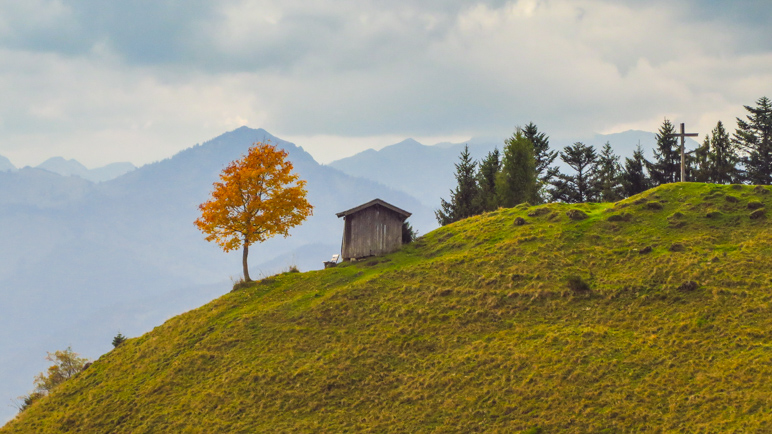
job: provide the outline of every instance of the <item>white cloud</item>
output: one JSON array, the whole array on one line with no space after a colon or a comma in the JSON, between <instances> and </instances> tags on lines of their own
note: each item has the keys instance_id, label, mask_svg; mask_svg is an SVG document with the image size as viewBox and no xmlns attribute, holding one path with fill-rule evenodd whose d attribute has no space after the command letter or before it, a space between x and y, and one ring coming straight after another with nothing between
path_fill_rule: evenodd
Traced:
<instances>
[{"instance_id":1,"label":"white cloud","mask_svg":"<svg viewBox=\"0 0 772 434\"><path fill-rule=\"evenodd\" d=\"M362 142L380 146L404 137L508 136L516 126L532 121L553 137L577 137L632 128L656 130L665 115L701 132L710 130L720 118L728 125L761 95L772 95L772 48L754 41L767 31L766 23L738 15L707 14L699 2L565 0L380 2L370 1L191 1L184 7L160 0L147 10L125 4L109 7L48 1L45 14L1 2L0 35L0 153L18 164L33 164L58 154L93 166L121 159L143 164L246 123L294 140L322 158L361 149ZM755 2L756 16L772 8ZM51 35L64 34L61 42Z\"/></svg>"}]
</instances>

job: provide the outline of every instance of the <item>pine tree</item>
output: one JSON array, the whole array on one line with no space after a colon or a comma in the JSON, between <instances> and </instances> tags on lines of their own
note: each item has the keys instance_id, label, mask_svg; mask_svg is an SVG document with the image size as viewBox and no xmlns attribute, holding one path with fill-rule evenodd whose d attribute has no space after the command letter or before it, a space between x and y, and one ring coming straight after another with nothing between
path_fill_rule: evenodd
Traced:
<instances>
[{"instance_id":1,"label":"pine tree","mask_svg":"<svg viewBox=\"0 0 772 434\"><path fill-rule=\"evenodd\" d=\"M673 136L676 132L674 125L667 119L665 119L656 136L656 148L654 151L655 162L646 164L654 185L658 185L680 181L680 148L677 137Z\"/></svg>"},{"instance_id":2,"label":"pine tree","mask_svg":"<svg viewBox=\"0 0 772 434\"><path fill-rule=\"evenodd\" d=\"M710 160L711 152L711 141L709 135L706 135L702 145L695 150L692 159L692 171L688 179L691 181L705 183L712 182L713 168Z\"/></svg>"},{"instance_id":3,"label":"pine tree","mask_svg":"<svg viewBox=\"0 0 772 434\"><path fill-rule=\"evenodd\" d=\"M709 182L721 184L728 184L740 181L740 175L737 166L740 161L737 146L732 142L721 121L719 121L711 133L710 144L710 151L708 155L710 170Z\"/></svg>"},{"instance_id":4,"label":"pine tree","mask_svg":"<svg viewBox=\"0 0 772 434\"><path fill-rule=\"evenodd\" d=\"M559 172L550 191L553 200L569 203L580 203L593 201L598 198L597 179L597 154L594 147L586 145L581 142L577 142L564 148L560 153L561 160L574 170L575 174L571 175L564 174Z\"/></svg>"},{"instance_id":5,"label":"pine tree","mask_svg":"<svg viewBox=\"0 0 772 434\"><path fill-rule=\"evenodd\" d=\"M532 121L522 129L523 134L530 140L534 148L535 168L536 175L539 185L540 198L545 199L547 195L546 188L549 184L551 180L558 172L557 168L551 166L558 155L558 151L551 151L549 147L549 137L542 132L539 132L537 127Z\"/></svg>"},{"instance_id":6,"label":"pine tree","mask_svg":"<svg viewBox=\"0 0 772 434\"><path fill-rule=\"evenodd\" d=\"M485 158L479 163L479 167L477 175L479 209L483 212L496 210L498 206L498 199L496 193L496 178L500 168L500 155L499 151L496 147L493 151L489 152Z\"/></svg>"},{"instance_id":7,"label":"pine tree","mask_svg":"<svg viewBox=\"0 0 772 434\"><path fill-rule=\"evenodd\" d=\"M478 193L475 175L476 162L472 160L466 145L459 158L460 162L455 164L457 185L455 189L450 192L450 201L441 200L441 209L435 210L435 215L440 225L444 226L448 224L480 213L478 206Z\"/></svg>"},{"instance_id":8,"label":"pine tree","mask_svg":"<svg viewBox=\"0 0 772 434\"><path fill-rule=\"evenodd\" d=\"M520 203L529 202L533 203L538 201L538 184L536 176L533 143L527 138L519 128L513 136L505 141L500 171L496 180L498 204L504 207L512 207Z\"/></svg>"},{"instance_id":9,"label":"pine tree","mask_svg":"<svg viewBox=\"0 0 772 434\"><path fill-rule=\"evenodd\" d=\"M756 101L757 107L743 106L750 113L745 121L737 117L737 127L734 137L734 142L745 154L741 161L744 168L744 178L752 184L765 185L772 184L772 102L765 96Z\"/></svg>"},{"instance_id":10,"label":"pine tree","mask_svg":"<svg viewBox=\"0 0 772 434\"><path fill-rule=\"evenodd\" d=\"M595 181L598 194L598 199L603 202L614 202L622 199L624 193L622 185L622 172L619 160L619 156L615 155L609 142L605 143L597 160L596 170L597 176Z\"/></svg>"},{"instance_id":11,"label":"pine tree","mask_svg":"<svg viewBox=\"0 0 772 434\"><path fill-rule=\"evenodd\" d=\"M645 159L643 150L640 144L638 144L633 154L633 159L625 158L625 165L622 175L622 183L625 197L629 197L638 194L651 188L651 181L646 172L647 161Z\"/></svg>"}]
</instances>

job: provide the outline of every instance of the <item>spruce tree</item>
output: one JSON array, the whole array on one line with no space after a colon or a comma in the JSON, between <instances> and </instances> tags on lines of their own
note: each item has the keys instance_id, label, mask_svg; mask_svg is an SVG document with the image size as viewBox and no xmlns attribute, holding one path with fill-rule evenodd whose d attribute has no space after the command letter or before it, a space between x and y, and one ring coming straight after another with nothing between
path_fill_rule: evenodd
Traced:
<instances>
[{"instance_id":1,"label":"spruce tree","mask_svg":"<svg viewBox=\"0 0 772 434\"><path fill-rule=\"evenodd\" d=\"M513 136L505 141L500 171L496 180L498 204L504 207L511 207L524 202L538 202L538 185L535 168L535 160L532 142L523 133L519 128Z\"/></svg>"},{"instance_id":2,"label":"spruce tree","mask_svg":"<svg viewBox=\"0 0 772 434\"><path fill-rule=\"evenodd\" d=\"M558 173L550 192L554 200L570 203L580 203L593 201L598 199L597 166L597 154L594 147L586 145L581 142L577 142L564 148L560 153L560 159L576 172L572 175Z\"/></svg>"},{"instance_id":3,"label":"spruce tree","mask_svg":"<svg viewBox=\"0 0 772 434\"><path fill-rule=\"evenodd\" d=\"M692 170L688 179L691 181L705 183L712 182L713 174L713 167L710 160L711 152L711 141L709 135L706 135L702 145L695 150L692 160Z\"/></svg>"},{"instance_id":4,"label":"spruce tree","mask_svg":"<svg viewBox=\"0 0 772 434\"><path fill-rule=\"evenodd\" d=\"M500 168L500 155L499 151L496 147L493 151L489 152L485 158L479 163L479 167L477 175L479 208L482 212L495 210L498 206L498 200L496 192L496 178Z\"/></svg>"},{"instance_id":5,"label":"spruce tree","mask_svg":"<svg viewBox=\"0 0 772 434\"><path fill-rule=\"evenodd\" d=\"M737 127L734 137L734 142L740 149L745 154L741 161L744 168L744 178L752 184L765 185L772 184L772 102L765 96L756 101L757 107L744 106L749 113L746 121L737 117Z\"/></svg>"},{"instance_id":6,"label":"spruce tree","mask_svg":"<svg viewBox=\"0 0 772 434\"><path fill-rule=\"evenodd\" d=\"M614 202L623 198L624 191L622 185L622 172L618 157L614 152L609 142L605 143L597 160L596 171L597 175L595 180L598 193L598 199L603 202Z\"/></svg>"},{"instance_id":7,"label":"spruce tree","mask_svg":"<svg viewBox=\"0 0 772 434\"><path fill-rule=\"evenodd\" d=\"M480 213L478 206L478 193L475 175L476 162L472 160L466 145L459 158L459 163L455 164L457 185L455 189L450 191L450 201L441 200L441 209L435 210L435 215L440 225L444 226L448 224Z\"/></svg>"},{"instance_id":8,"label":"spruce tree","mask_svg":"<svg viewBox=\"0 0 772 434\"><path fill-rule=\"evenodd\" d=\"M558 172L557 167L551 166L558 155L558 151L551 151L549 147L549 137L545 133L539 132L537 127L532 121L522 129L524 135L532 142L534 149L536 176L538 182L539 202L546 202L549 196L547 189L551 180L555 177Z\"/></svg>"},{"instance_id":9,"label":"spruce tree","mask_svg":"<svg viewBox=\"0 0 772 434\"><path fill-rule=\"evenodd\" d=\"M551 171L551 166L558 155L558 151L551 151L549 147L549 137L542 132L539 132L537 126L532 122L525 126L522 130L524 136L531 141L534 150L535 166L536 175L539 181L543 183L549 183L551 177L554 176L554 171Z\"/></svg>"},{"instance_id":10,"label":"spruce tree","mask_svg":"<svg viewBox=\"0 0 772 434\"><path fill-rule=\"evenodd\" d=\"M680 181L680 148L677 137L673 136L676 132L674 125L667 119L665 119L656 136L656 148L654 151L655 162L646 164L654 185L658 185Z\"/></svg>"},{"instance_id":11,"label":"spruce tree","mask_svg":"<svg viewBox=\"0 0 772 434\"><path fill-rule=\"evenodd\" d=\"M644 152L639 143L633 154L633 159L625 158L624 169L622 175L622 183L625 197L629 197L638 194L651 188L651 181L646 172L646 168L647 162L644 157Z\"/></svg>"},{"instance_id":12,"label":"spruce tree","mask_svg":"<svg viewBox=\"0 0 772 434\"><path fill-rule=\"evenodd\" d=\"M710 151L708 156L710 171L710 176L708 182L723 184L735 183L740 181L740 175L737 166L740 160L738 153L737 146L732 142L721 121L719 121L711 133L710 144Z\"/></svg>"}]
</instances>

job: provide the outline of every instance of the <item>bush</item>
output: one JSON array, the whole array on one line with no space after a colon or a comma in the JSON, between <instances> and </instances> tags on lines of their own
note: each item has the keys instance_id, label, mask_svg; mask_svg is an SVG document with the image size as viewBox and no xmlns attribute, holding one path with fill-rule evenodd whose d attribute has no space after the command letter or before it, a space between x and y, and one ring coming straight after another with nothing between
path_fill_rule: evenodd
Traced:
<instances>
[{"instance_id":1,"label":"bush","mask_svg":"<svg viewBox=\"0 0 772 434\"><path fill-rule=\"evenodd\" d=\"M31 405L38 399L46 395L60 384L66 381L81 372L85 366L88 359L82 358L69 347L65 350L48 353L46 359L55 363L45 371L37 375L34 380L35 387L34 391L27 395L19 397L20 403L18 406L19 411L23 411Z\"/></svg>"},{"instance_id":2,"label":"bush","mask_svg":"<svg viewBox=\"0 0 772 434\"><path fill-rule=\"evenodd\" d=\"M402 243L407 244L411 243L417 239L417 233L408 222L403 222L402 229Z\"/></svg>"},{"instance_id":3,"label":"bush","mask_svg":"<svg viewBox=\"0 0 772 434\"><path fill-rule=\"evenodd\" d=\"M568 288L575 292L586 292L590 291L590 285L579 276L577 275L572 275L567 277L567 284Z\"/></svg>"}]
</instances>

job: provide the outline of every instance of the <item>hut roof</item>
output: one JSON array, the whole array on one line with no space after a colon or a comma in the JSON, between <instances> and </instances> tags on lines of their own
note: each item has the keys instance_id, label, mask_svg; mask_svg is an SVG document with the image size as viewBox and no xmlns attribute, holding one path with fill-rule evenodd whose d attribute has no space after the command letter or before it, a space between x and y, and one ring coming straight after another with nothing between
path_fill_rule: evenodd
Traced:
<instances>
[{"instance_id":1,"label":"hut roof","mask_svg":"<svg viewBox=\"0 0 772 434\"><path fill-rule=\"evenodd\" d=\"M344 217L375 205L380 205L397 213L406 218L410 217L411 213L390 204L380 199L374 199L374 200L345 211L336 214L337 217Z\"/></svg>"}]
</instances>

